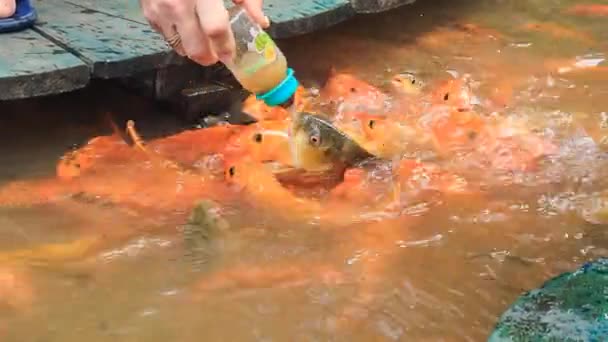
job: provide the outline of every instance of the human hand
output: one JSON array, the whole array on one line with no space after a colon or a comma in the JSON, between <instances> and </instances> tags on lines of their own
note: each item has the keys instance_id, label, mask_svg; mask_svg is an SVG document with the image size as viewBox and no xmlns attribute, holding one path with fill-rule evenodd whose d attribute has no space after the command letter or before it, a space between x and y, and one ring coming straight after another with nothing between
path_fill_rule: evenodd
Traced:
<instances>
[{"instance_id":1,"label":"human hand","mask_svg":"<svg viewBox=\"0 0 608 342\"><path fill-rule=\"evenodd\" d=\"M214 64L219 60L225 61L231 59L235 50L235 43L233 33L230 26L228 13L222 0L139 0L144 15L154 29L162 35L178 54L185 56L202 65L208 66ZM237 5L241 5L255 22L264 28L269 27L269 21L262 11L262 0L231 0Z\"/></svg>"}]
</instances>

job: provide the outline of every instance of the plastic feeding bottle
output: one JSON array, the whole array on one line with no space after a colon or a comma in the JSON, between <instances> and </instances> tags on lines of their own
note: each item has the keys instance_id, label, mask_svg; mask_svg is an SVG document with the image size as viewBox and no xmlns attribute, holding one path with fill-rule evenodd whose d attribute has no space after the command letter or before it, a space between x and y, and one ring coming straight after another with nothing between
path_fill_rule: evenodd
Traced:
<instances>
[{"instance_id":1,"label":"plastic feeding bottle","mask_svg":"<svg viewBox=\"0 0 608 342\"><path fill-rule=\"evenodd\" d=\"M298 86L298 82L292 69L288 68L286 58L269 35L256 23L251 19L244 9L239 6L229 8L230 22L236 45L236 50L232 61L224 62L226 66L244 88L255 94L257 98L263 100L268 106L290 106L293 101L293 97Z\"/></svg>"}]
</instances>

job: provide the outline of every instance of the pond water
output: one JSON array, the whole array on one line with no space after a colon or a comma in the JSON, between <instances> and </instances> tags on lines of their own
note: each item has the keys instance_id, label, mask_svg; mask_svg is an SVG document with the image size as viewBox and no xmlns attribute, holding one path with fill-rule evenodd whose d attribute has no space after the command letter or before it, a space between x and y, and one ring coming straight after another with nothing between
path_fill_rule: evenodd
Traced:
<instances>
[{"instance_id":1,"label":"pond water","mask_svg":"<svg viewBox=\"0 0 608 342\"><path fill-rule=\"evenodd\" d=\"M262 211L247 211L248 206L227 207L223 212L231 228L211 243L214 251L200 268L186 258L180 230L189 213L184 208L172 208L163 213L120 208L94 201L41 203L20 208L0 207L0 282L0 316L0 341L481 341L486 340L498 317L522 292L537 287L551 277L608 254L605 207L608 173L604 156L608 140L608 64L576 69L575 63L596 64L604 59L608 34L604 18L573 15L563 11L578 1L420 0L416 4L382 14L359 17L325 31L278 42L306 86L321 86L332 66L381 87L395 73L412 72L425 84L446 77L447 73L471 75L477 95L498 105L500 115L523 119L560 148L557 154L533 174L511 173L495 177L485 200L448 199L435 206L420 203L410 208L413 214L378 232L365 226L323 227L281 219ZM111 131L103 121L106 110L137 121L138 127L178 127L181 123L144 100L106 85L67 95L34 101L1 104L0 184L53 177L58 158L69 148ZM122 236L121 232L136 232L95 249L96 253L52 258L54 251L10 254L46 243L84 241L91 236ZM208 275L254 274L255 281L230 283L220 291L198 291Z\"/></svg>"}]
</instances>

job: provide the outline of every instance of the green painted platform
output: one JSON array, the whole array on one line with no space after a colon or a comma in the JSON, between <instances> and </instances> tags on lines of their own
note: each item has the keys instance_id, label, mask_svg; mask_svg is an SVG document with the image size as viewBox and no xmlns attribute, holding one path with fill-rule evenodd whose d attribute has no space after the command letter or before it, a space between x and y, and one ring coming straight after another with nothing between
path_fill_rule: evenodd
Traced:
<instances>
[{"instance_id":1,"label":"green painted platform","mask_svg":"<svg viewBox=\"0 0 608 342\"><path fill-rule=\"evenodd\" d=\"M0 100L19 99L68 92L85 87L94 78L109 79L130 77L139 73L181 63L183 59L171 52L159 35L149 27L140 10L138 0L33 0L38 13L38 21L34 28L20 32L0 35ZM343 21L359 13L379 12L414 2L413 0L264 0L264 8L272 23L269 32L274 38L286 38L326 28Z\"/></svg>"}]
</instances>

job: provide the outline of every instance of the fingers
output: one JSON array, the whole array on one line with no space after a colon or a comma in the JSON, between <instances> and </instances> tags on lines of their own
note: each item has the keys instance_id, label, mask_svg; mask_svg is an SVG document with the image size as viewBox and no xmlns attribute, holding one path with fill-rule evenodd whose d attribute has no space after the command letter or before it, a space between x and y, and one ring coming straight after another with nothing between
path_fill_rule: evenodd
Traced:
<instances>
[{"instance_id":1,"label":"fingers","mask_svg":"<svg viewBox=\"0 0 608 342\"><path fill-rule=\"evenodd\" d=\"M207 37L212 49L218 58L223 61L230 61L233 56L235 48L235 43L232 31L230 25L228 12L224 6L223 0L197 0L196 13L202 30Z\"/></svg>"},{"instance_id":2,"label":"fingers","mask_svg":"<svg viewBox=\"0 0 608 342\"><path fill-rule=\"evenodd\" d=\"M267 28L270 24L268 17L264 15L262 6L263 4L263 0L233 0L234 3L243 7L247 12L250 17L263 28Z\"/></svg>"},{"instance_id":3,"label":"fingers","mask_svg":"<svg viewBox=\"0 0 608 342\"><path fill-rule=\"evenodd\" d=\"M177 30L181 37L183 49L187 57L201 65L208 66L214 64L218 61L218 57L211 47L209 39L205 35L201 27L198 19L194 12L194 7L191 15L185 16L178 23Z\"/></svg>"},{"instance_id":4,"label":"fingers","mask_svg":"<svg viewBox=\"0 0 608 342\"><path fill-rule=\"evenodd\" d=\"M182 36L178 31L176 25L167 24L162 25L164 26L159 26L159 31L165 38L165 39L175 51L177 53L181 56L186 56L186 52L185 52L182 40Z\"/></svg>"},{"instance_id":5,"label":"fingers","mask_svg":"<svg viewBox=\"0 0 608 342\"><path fill-rule=\"evenodd\" d=\"M204 65L211 65L220 60L225 63L231 62L236 48L233 33L230 26L228 12L224 6L223 0L140 0L144 15L154 30L162 34L179 55L188 57L198 63ZM242 5L250 17L261 26L265 28L270 24L268 18L263 14L262 5L262 0L232 0L236 4Z\"/></svg>"},{"instance_id":6,"label":"fingers","mask_svg":"<svg viewBox=\"0 0 608 342\"><path fill-rule=\"evenodd\" d=\"M161 34L174 50L180 55L185 56L186 54L181 43L181 38L178 34L177 27L172 23L177 22L177 19L187 11L187 6L177 3L173 0L140 0L140 5L142 9L144 16L148 21L152 29Z\"/></svg>"}]
</instances>

